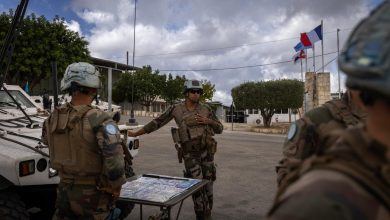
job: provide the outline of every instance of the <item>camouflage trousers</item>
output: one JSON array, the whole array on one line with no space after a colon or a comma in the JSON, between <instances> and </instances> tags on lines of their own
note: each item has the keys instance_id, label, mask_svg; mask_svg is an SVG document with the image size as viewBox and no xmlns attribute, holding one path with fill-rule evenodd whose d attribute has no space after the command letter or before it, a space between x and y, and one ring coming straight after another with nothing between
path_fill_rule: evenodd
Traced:
<instances>
[{"instance_id":1,"label":"camouflage trousers","mask_svg":"<svg viewBox=\"0 0 390 220\"><path fill-rule=\"evenodd\" d=\"M185 170L184 176L188 178L201 179L211 180L205 187L205 188L192 195L192 197L194 204L194 209L196 213L210 214L212 209L213 203L213 183L216 179L216 168L214 162L214 154L209 153L207 150L201 150L197 151L185 151L183 155L184 160Z\"/></svg>"},{"instance_id":2,"label":"camouflage trousers","mask_svg":"<svg viewBox=\"0 0 390 220\"><path fill-rule=\"evenodd\" d=\"M76 184L60 183L57 189L56 210L54 215L53 220L83 219L84 220L102 220L106 219L110 215L110 211L113 207L113 195L100 191L98 191L94 185L82 185Z\"/></svg>"}]
</instances>

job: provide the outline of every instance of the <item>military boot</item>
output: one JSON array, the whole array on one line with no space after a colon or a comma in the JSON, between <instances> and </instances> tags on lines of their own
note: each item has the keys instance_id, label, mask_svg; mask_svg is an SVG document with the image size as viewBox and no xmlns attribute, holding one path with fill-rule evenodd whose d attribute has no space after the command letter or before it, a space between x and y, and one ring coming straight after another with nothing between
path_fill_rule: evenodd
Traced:
<instances>
[{"instance_id":1,"label":"military boot","mask_svg":"<svg viewBox=\"0 0 390 220\"><path fill-rule=\"evenodd\" d=\"M196 220L212 220L211 213L197 212L196 213Z\"/></svg>"},{"instance_id":2,"label":"military boot","mask_svg":"<svg viewBox=\"0 0 390 220\"><path fill-rule=\"evenodd\" d=\"M204 212L195 212L196 214L196 220L205 220L205 217Z\"/></svg>"},{"instance_id":3,"label":"military boot","mask_svg":"<svg viewBox=\"0 0 390 220\"><path fill-rule=\"evenodd\" d=\"M208 212L204 214L204 219L207 220L212 220L211 212Z\"/></svg>"}]
</instances>

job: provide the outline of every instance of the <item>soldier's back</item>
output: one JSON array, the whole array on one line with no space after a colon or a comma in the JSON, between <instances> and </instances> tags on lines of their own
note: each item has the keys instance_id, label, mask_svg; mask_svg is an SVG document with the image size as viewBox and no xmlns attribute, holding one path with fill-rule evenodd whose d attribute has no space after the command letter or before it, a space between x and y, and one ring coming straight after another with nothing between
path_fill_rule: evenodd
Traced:
<instances>
[{"instance_id":1,"label":"soldier's back","mask_svg":"<svg viewBox=\"0 0 390 220\"><path fill-rule=\"evenodd\" d=\"M277 198L272 209L269 214L270 219L390 219L390 177L389 160L385 157L386 147L379 143L370 139L363 126L349 129L343 133L341 139L322 156L309 158L294 171L288 174L279 189Z\"/></svg>"}]
</instances>

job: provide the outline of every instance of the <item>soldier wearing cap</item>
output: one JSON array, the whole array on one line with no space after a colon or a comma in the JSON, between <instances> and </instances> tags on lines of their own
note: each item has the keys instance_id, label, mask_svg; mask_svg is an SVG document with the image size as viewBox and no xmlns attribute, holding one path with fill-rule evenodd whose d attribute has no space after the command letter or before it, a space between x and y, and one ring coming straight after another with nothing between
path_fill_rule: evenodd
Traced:
<instances>
[{"instance_id":1,"label":"soldier wearing cap","mask_svg":"<svg viewBox=\"0 0 390 220\"><path fill-rule=\"evenodd\" d=\"M343 132L335 144L319 156L314 156L307 159L298 167L287 175L280 186L274 203L268 214L268 219L385 219L390 219L390 83L390 1L386 0L355 28L346 43L344 51L339 58L339 66L347 75L346 85L359 92L359 99L362 103L367 113L367 118L363 125L350 128Z\"/></svg>"},{"instance_id":2,"label":"soldier wearing cap","mask_svg":"<svg viewBox=\"0 0 390 220\"><path fill-rule=\"evenodd\" d=\"M89 63L80 62L68 65L61 83L61 90L69 93L72 97L71 102L55 108L49 118L45 120L42 137L43 141L49 148L51 167L58 171L60 179L57 191L56 210L53 219L118 219L121 210L114 208L115 199L119 196L122 185L125 181L125 166L121 139L118 127L109 114L90 106L101 85L99 71Z\"/></svg>"},{"instance_id":3,"label":"soldier wearing cap","mask_svg":"<svg viewBox=\"0 0 390 220\"><path fill-rule=\"evenodd\" d=\"M184 86L185 102L170 106L162 115L154 119L139 130L135 132L129 131L128 135L134 137L155 131L174 119L178 127L178 132L179 140L183 152L181 157L184 159L185 171L185 177L189 178L204 179L209 180L204 192L200 191L193 195L194 207L197 219L211 219L211 213L213 202L213 183L216 179L216 168L214 164L214 155L216 151L217 143L213 138L214 134L221 134L223 130L223 126L219 121L214 113L209 106L199 102L199 99L203 92L202 84L196 80L187 80Z\"/></svg>"}]
</instances>

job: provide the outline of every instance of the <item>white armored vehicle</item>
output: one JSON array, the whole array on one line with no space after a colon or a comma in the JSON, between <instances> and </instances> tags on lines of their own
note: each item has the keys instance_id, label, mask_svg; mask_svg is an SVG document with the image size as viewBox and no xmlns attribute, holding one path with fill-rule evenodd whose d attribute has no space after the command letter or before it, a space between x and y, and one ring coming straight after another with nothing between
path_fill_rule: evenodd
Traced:
<instances>
[{"instance_id":1,"label":"white armored vehicle","mask_svg":"<svg viewBox=\"0 0 390 220\"><path fill-rule=\"evenodd\" d=\"M56 188L59 181L56 170L50 168L49 154L47 146L41 144L42 125L49 113L41 108L41 106L34 102L29 95L24 92L19 86L9 85L4 85L5 89L0 90L0 219L30 219L50 219L55 210L54 206L55 202ZM119 127L126 141L132 155L135 156L138 152L139 142L138 138L127 138L127 129L133 128L125 125L120 125ZM15 101L19 103L20 109L15 102Z\"/></svg>"}]
</instances>

